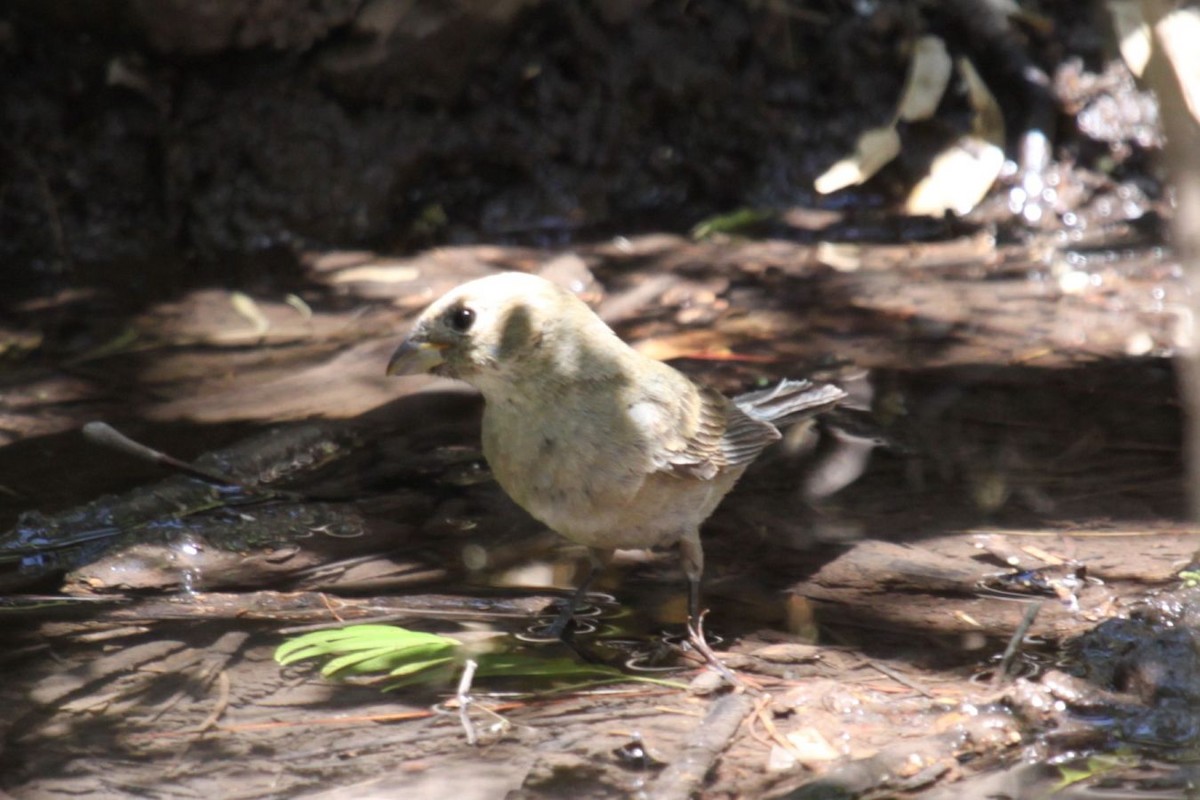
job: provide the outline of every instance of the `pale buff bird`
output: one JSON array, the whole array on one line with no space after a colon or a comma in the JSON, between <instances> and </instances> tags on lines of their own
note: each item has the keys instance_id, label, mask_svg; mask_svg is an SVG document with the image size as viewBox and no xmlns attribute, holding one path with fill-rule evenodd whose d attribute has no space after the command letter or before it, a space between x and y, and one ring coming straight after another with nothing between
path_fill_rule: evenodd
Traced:
<instances>
[{"instance_id":1,"label":"pale buff bird","mask_svg":"<svg viewBox=\"0 0 1200 800\"><path fill-rule=\"evenodd\" d=\"M590 582L617 548L646 548L679 544L689 588L689 614L696 623L703 558L699 528L761 450L781 437L778 427L835 407L846 395L839 387L784 380L778 386L728 399L714 390L697 385L679 371L630 348L575 295L539 277L521 273L502 273L460 285L425 309L386 367L389 375L429 373L463 380L480 391L485 401L482 425L482 450L497 481L513 500L558 534L591 548L593 571L551 627L550 635L562 636Z\"/></svg>"}]
</instances>

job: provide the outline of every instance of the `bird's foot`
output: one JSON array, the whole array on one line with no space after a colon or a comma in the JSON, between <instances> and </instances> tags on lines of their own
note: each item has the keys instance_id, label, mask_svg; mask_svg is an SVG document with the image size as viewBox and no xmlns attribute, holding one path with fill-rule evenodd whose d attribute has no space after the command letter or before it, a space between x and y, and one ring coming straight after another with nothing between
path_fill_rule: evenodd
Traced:
<instances>
[{"instance_id":1,"label":"bird's foot","mask_svg":"<svg viewBox=\"0 0 1200 800\"><path fill-rule=\"evenodd\" d=\"M706 611L689 620L687 627L688 642L691 646L703 659L708 666L734 687L740 690L744 690L748 688L746 683L724 664L712 650L705 638L703 623Z\"/></svg>"},{"instance_id":2,"label":"bird's foot","mask_svg":"<svg viewBox=\"0 0 1200 800\"><path fill-rule=\"evenodd\" d=\"M555 639L563 639L574 634L576 630L576 621L574 617L575 610L575 602L567 602L545 631L545 636Z\"/></svg>"},{"instance_id":3,"label":"bird's foot","mask_svg":"<svg viewBox=\"0 0 1200 800\"><path fill-rule=\"evenodd\" d=\"M518 635L521 640L536 644L556 642L560 641L569 643L579 631L579 626L573 615L559 613L551 623L547 624L535 623Z\"/></svg>"},{"instance_id":4,"label":"bird's foot","mask_svg":"<svg viewBox=\"0 0 1200 800\"><path fill-rule=\"evenodd\" d=\"M549 625L534 624L517 637L525 641L535 643L545 643L557 641L569 642L577 635L594 633L599 627L596 618L602 613L603 604L615 601L610 595L576 592L572 596L561 602L561 607Z\"/></svg>"}]
</instances>

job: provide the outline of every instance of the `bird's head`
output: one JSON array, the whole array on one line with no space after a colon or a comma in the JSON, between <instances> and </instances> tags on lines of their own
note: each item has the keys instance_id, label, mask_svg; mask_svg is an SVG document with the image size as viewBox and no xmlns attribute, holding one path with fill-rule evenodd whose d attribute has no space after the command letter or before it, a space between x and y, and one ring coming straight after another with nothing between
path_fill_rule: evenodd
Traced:
<instances>
[{"instance_id":1,"label":"bird's head","mask_svg":"<svg viewBox=\"0 0 1200 800\"><path fill-rule=\"evenodd\" d=\"M598 326L604 339L616 338L577 296L540 277L522 273L502 273L466 283L454 289L430 305L416 321L406 341L392 354L386 374L397 375L426 373L461 379L483 390L495 378L510 379L518 376L523 367L544 376L547 364L553 364L552 373L577 368L577 339Z\"/></svg>"}]
</instances>

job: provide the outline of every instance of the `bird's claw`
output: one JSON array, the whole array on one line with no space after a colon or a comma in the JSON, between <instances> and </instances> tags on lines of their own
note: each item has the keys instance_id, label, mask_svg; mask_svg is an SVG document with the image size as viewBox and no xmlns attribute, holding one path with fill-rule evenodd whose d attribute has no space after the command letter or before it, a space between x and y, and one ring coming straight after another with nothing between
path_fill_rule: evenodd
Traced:
<instances>
[{"instance_id":1,"label":"bird's claw","mask_svg":"<svg viewBox=\"0 0 1200 800\"><path fill-rule=\"evenodd\" d=\"M730 684L740 690L744 690L748 688L745 682L740 678L722 662L712 650L705 638L703 626L704 617L709 613L705 610L687 623L688 642L691 646L703 659L708 666Z\"/></svg>"}]
</instances>

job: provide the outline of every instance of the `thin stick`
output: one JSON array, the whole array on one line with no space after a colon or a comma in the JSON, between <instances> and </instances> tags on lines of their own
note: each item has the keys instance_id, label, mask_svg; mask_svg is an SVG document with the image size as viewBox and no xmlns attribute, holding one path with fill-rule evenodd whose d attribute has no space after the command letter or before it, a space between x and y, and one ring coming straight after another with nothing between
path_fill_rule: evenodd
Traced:
<instances>
[{"instance_id":1,"label":"thin stick","mask_svg":"<svg viewBox=\"0 0 1200 800\"><path fill-rule=\"evenodd\" d=\"M645 794L651 800L686 800L697 795L718 758L731 743L743 722L754 710L756 700L744 692L722 696L712 703L706 716L693 732L681 753L664 769Z\"/></svg>"},{"instance_id":2,"label":"thin stick","mask_svg":"<svg viewBox=\"0 0 1200 800\"><path fill-rule=\"evenodd\" d=\"M304 499L302 495L292 492L261 488L248 485L232 477L191 464L135 441L121 433L105 422L93 421L84 425L82 432L93 443L113 449L137 459L168 468L205 482L236 489L249 494L264 495L281 498Z\"/></svg>"},{"instance_id":3,"label":"thin stick","mask_svg":"<svg viewBox=\"0 0 1200 800\"><path fill-rule=\"evenodd\" d=\"M1006 682L1011 679L1011 669L1021 643L1031 627L1044 602L1040 600L1029 604L1025 614L1010 640L1003 655L997 675L997 682Z\"/></svg>"},{"instance_id":4,"label":"thin stick","mask_svg":"<svg viewBox=\"0 0 1200 800\"><path fill-rule=\"evenodd\" d=\"M215 727L218 721L228 707L231 693L231 681L227 670L223 669L217 675L218 696L215 706L208 716L192 730L197 733L204 733Z\"/></svg>"},{"instance_id":5,"label":"thin stick","mask_svg":"<svg viewBox=\"0 0 1200 800\"><path fill-rule=\"evenodd\" d=\"M470 707L472 700L469 693L477 667L477 662L471 659L467 659L458 685L456 697L460 722L464 730L467 742L471 746L478 744L478 736L469 714Z\"/></svg>"},{"instance_id":6,"label":"thin stick","mask_svg":"<svg viewBox=\"0 0 1200 800\"><path fill-rule=\"evenodd\" d=\"M864 659L865 665L879 672L894 681L914 691L927 698L933 698L932 694L915 682L889 667L870 659Z\"/></svg>"}]
</instances>

